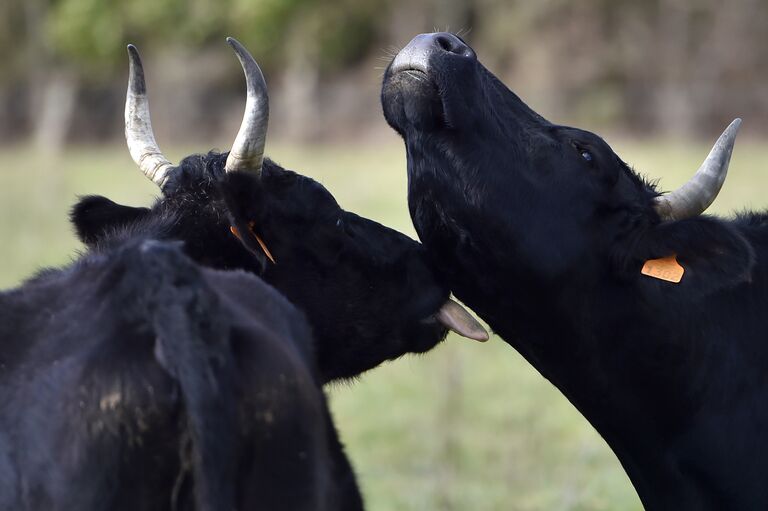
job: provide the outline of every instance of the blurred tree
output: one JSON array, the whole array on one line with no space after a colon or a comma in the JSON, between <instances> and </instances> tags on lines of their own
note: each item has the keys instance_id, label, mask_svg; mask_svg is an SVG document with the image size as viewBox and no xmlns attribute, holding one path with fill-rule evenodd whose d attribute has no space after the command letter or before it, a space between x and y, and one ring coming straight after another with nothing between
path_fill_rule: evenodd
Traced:
<instances>
[{"instance_id":1,"label":"blurred tree","mask_svg":"<svg viewBox=\"0 0 768 511\"><path fill-rule=\"evenodd\" d=\"M577 3L564 0L254 0L6 0L0 3L0 133L4 139L31 132L43 148L61 145L74 115L79 128L104 121L77 106L92 105L92 97L107 96L110 108L122 94L126 42L135 42L154 60L172 62L183 54L186 66L168 66L168 72L180 73L174 83L193 79L200 90L189 97L201 109L206 106L200 98L212 97L214 87L225 96L240 94L241 83L191 71L198 67L220 70L204 57L208 47L220 54L224 35L234 35L251 49L290 110L287 133L300 138L314 136L320 124L314 121L329 86L339 87L339 75L367 65L386 48L404 45L415 33L437 29L461 30L489 68L503 77L535 105L565 121L658 133L693 134L716 129L729 117L745 112L768 121L768 92L756 85L768 81L768 0L648 0L583 0ZM346 110L326 107L323 116ZM113 133L95 126L86 133ZM203 125L188 121L186 130ZM219 126L214 119L206 125Z\"/></svg>"}]
</instances>

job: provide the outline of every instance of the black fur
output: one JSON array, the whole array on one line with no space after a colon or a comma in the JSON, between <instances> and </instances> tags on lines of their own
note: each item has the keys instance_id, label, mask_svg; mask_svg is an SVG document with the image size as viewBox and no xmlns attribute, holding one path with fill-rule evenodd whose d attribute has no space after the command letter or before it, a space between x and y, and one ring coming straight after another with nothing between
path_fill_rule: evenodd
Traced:
<instances>
[{"instance_id":1,"label":"black fur","mask_svg":"<svg viewBox=\"0 0 768 511\"><path fill-rule=\"evenodd\" d=\"M428 58L428 71L417 79L407 72L385 74L381 98L387 120L404 138L408 155L409 205L414 224L436 267L458 297L480 314L495 330L565 394L605 438L623 464L647 509L767 509L768 488L765 484L768 416L768 332L768 228L765 215L748 213L734 220L706 216L662 223L651 205L658 192L624 164L604 141L590 132L552 124L530 109L475 59L435 47ZM641 275L643 262L675 254L686 272L680 285Z\"/></svg>"},{"instance_id":2,"label":"black fur","mask_svg":"<svg viewBox=\"0 0 768 511\"><path fill-rule=\"evenodd\" d=\"M187 254L200 264L220 269L242 269L260 275L306 313L315 335L319 365L323 381L354 376L379 364L407 353L427 351L444 338L446 330L432 318L448 297L447 287L438 283L427 262L424 247L400 233L341 209L331 194L314 180L284 169L266 159L261 179L245 173L224 174L223 170L226 154L210 153L185 158L163 188L163 196L150 208L135 208L118 205L103 197L85 197L73 208L72 219L79 237L92 248L110 247L137 236L184 241ZM255 239L247 233L250 224L266 244L278 264L268 261ZM229 232L232 225L243 235L241 242Z\"/></svg>"},{"instance_id":3,"label":"black fur","mask_svg":"<svg viewBox=\"0 0 768 511\"><path fill-rule=\"evenodd\" d=\"M197 510L268 509L273 510L362 509L353 474L332 425L312 354L310 329L304 317L276 291L246 272L213 270L196 265L181 251L180 244L141 239L87 254L67 268L45 271L18 288L0 294L0 425L0 510Z\"/></svg>"}]
</instances>

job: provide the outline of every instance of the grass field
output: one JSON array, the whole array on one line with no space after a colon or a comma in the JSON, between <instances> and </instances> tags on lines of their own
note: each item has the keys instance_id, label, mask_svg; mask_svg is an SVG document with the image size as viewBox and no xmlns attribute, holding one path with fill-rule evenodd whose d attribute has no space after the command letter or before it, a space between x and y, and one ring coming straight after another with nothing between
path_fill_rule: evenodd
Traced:
<instances>
[{"instance_id":1,"label":"grass field","mask_svg":"<svg viewBox=\"0 0 768 511\"><path fill-rule=\"evenodd\" d=\"M484 345L451 337L427 356L408 357L372 371L356 382L328 389L337 423L355 466L370 510L378 511L437 510L640 510L640 503L612 453L596 433L549 383L530 368L514 350L496 337ZM0 287L12 287L40 266L66 263L79 247L67 222L67 211L77 195L100 192L119 202L136 205L149 204L157 191L132 164L125 149L114 147L73 149L52 163L24 148L0 150L0 233L2 261ZM393 142L387 146L303 148L269 144L268 153L286 167L302 171L324 183L344 207L413 235L406 207L406 181L403 149ZM723 214L746 207L768 207L764 186L768 185L768 149L739 141L736 148L728 182L712 210ZM650 176L662 179L667 190L682 183L706 155L709 147L690 145L633 144L613 141L614 147L627 161ZM177 150L168 153L175 158L185 153Z\"/></svg>"}]
</instances>

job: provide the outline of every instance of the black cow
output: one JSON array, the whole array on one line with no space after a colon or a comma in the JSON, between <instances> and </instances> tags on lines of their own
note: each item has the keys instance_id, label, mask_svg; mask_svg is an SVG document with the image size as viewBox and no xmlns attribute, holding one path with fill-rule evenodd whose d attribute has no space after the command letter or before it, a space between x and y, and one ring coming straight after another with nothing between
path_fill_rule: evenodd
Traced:
<instances>
[{"instance_id":1,"label":"black cow","mask_svg":"<svg viewBox=\"0 0 768 511\"><path fill-rule=\"evenodd\" d=\"M463 335L480 340L488 339L485 330L456 303L448 300L448 288L438 283L426 260L423 246L400 233L340 208L331 194L315 180L284 169L263 157L269 106L264 79L253 57L236 40L228 39L243 66L249 91L244 120L231 152L189 156L175 167L162 154L152 134L143 69L136 49L129 45L130 73L126 110L126 136L131 155L144 173L162 188L163 196L150 208L137 208L119 205L103 197L87 197L74 207L72 219L80 238L90 246L118 244L137 233L153 238L185 241L185 251L199 264L222 269L243 269L260 275L306 313L314 332L322 381L354 376L377 365L410 352L426 352L444 337L448 326Z\"/></svg>"},{"instance_id":2,"label":"black cow","mask_svg":"<svg viewBox=\"0 0 768 511\"><path fill-rule=\"evenodd\" d=\"M716 196L725 175L739 121L730 125L693 179L677 191L664 195L630 169L602 139L588 131L552 124L533 111L479 63L473 50L454 34L421 34L396 56L384 76L382 99L386 119L404 138L408 154L409 207L416 229L434 264L458 298L468 304L564 394L603 436L621 461L647 509L768 509L768 407L768 214L746 212L730 220L701 214Z\"/></svg>"},{"instance_id":3,"label":"black cow","mask_svg":"<svg viewBox=\"0 0 768 511\"><path fill-rule=\"evenodd\" d=\"M359 510L363 507L353 474L333 428L314 360L310 328L303 315L281 295L254 275L241 271L223 271L201 267L184 255L179 243L153 241L139 236L113 248L91 251L67 268L46 271L16 289L0 293L0 510L167 510L230 511L236 509L295 510Z\"/></svg>"}]
</instances>

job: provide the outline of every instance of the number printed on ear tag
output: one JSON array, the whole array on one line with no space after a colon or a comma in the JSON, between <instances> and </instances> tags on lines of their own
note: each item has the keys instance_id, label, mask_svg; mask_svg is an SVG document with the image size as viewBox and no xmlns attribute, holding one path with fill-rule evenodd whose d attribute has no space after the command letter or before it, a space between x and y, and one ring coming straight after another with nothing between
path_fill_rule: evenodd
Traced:
<instances>
[{"instance_id":1,"label":"number printed on ear tag","mask_svg":"<svg viewBox=\"0 0 768 511\"><path fill-rule=\"evenodd\" d=\"M642 267L641 273L651 277L673 283L678 283L682 280L685 270L678 262L675 255L662 258L647 260Z\"/></svg>"}]
</instances>

